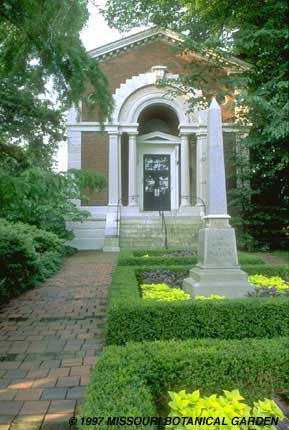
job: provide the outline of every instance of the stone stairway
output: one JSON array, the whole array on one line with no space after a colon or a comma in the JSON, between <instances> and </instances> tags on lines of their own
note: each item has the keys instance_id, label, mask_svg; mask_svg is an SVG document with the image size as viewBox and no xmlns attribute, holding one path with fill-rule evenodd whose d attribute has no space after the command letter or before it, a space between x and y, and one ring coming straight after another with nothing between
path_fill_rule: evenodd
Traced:
<instances>
[{"instance_id":1,"label":"stone stairway","mask_svg":"<svg viewBox=\"0 0 289 430\"><path fill-rule=\"evenodd\" d=\"M165 244L165 230L162 224L161 216L157 215L151 215L142 217L134 216L122 217L120 225L120 248L125 249L139 248L143 249L162 248ZM198 233L201 226L200 217L196 218L189 216L178 216L178 217L167 215L165 218L167 229L167 239L169 248L176 248L180 249L193 248L197 249Z\"/></svg>"},{"instance_id":2,"label":"stone stairway","mask_svg":"<svg viewBox=\"0 0 289 430\"><path fill-rule=\"evenodd\" d=\"M106 216L100 216L95 216L90 218L86 221L82 223L80 222L70 222L72 221L66 223L67 229L73 231L75 236L74 239L69 242L69 245L75 247L79 250L90 250L103 249L104 243Z\"/></svg>"}]
</instances>

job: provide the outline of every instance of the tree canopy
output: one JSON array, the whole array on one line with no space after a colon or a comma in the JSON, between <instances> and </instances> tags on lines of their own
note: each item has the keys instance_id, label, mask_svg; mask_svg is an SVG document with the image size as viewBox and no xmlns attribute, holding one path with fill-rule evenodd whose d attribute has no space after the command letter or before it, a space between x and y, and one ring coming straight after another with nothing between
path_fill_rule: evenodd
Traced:
<instances>
[{"instance_id":1,"label":"tree canopy","mask_svg":"<svg viewBox=\"0 0 289 430\"><path fill-rule=\"evenodd\" d=\"M78 104L89 84L91 91L89 99L90 104L97 107L102 118L109 116L112 109L112 101L106 76L102 72L96 60L90 57L80 39L80 33L88 19L88 0L1 0L0 5L0 209L1 216L13 222L20 221L52 231L63 237L69 237L65 224L66 219L83 220L89 213L80 211L74 203L72 199L85 199L85 190L99 188L105 185L105 178L96 172L79 171L60 173L53 171L53 158L59 142L65 137L64 113L73 103Z\"/></svg>"},{"instance_id":2,"label":"tree canopy","mask_svg":"<svg viewBox=\"0 0 289 430\"><path fill-rule=\"evenodd\" d=\"M79 102L87 87L88 83L92 84L92 92L89 101L97 105L103 117L110 114L112 107L112 103L108 88L108 83L97 62L88 55L80 39L80 32L86 24L88 17L87 0L2 0L0 4L0 143L20 143L26 142L39 163L47 163L56 147L58 141L62 139L64 130L63 119L63 112L73 103Z\"/></svg>"},{"instance_id":3,"label":"tree canopy","mask_svg":"<svg viewBox=\"0 0 289 430\"><path fill-rule=\"evenodd\" d=\"M234 96L237 103L248 108L243 111L243 120L252 124L248 138L243 142L250 150L250 169L244 169L247 176L242 183L249 179L251 186L235 193L234 203L243 209L242 216L243 230L252 246L275 247L284 246L288 239L289 231L286 214L288 209L288 179L289 175L288 162L288 63L287 59L288 45L288 28L287 24L288 6L286 0L259 0L253 1L209 0L107 0L105 8L102 12L109 24L121 30L127 30L140 25L157 25L181 32L185 39L185 48L214 54L216 59L227 58L233 55L250 64L249 68L236 75L227 76L222 82L228 90L238 88L238 94ZM195 89L204 85L204 78L193 71L185 83Z\"/></svg>"}]
</instances>

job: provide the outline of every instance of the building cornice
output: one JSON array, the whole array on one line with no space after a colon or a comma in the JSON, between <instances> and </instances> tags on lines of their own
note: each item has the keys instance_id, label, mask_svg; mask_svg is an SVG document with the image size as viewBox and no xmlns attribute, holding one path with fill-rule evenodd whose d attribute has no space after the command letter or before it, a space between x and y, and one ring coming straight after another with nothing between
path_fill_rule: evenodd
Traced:
<instances>
[{"instance_id":1,"label":"building cornice","mask_svg":"<svg viewBox=\"0 0 289 430\"><path fill-rule=\"evenodd\" d=\"M113 55L118 54L122 51L125 51L129 48L146 43L150 40L165 40L170 43L175 44L179 44L183 43L183 38L177 33L170 30L164 29L158 27L154 27L149 29L142 31L107 44L101 46L88 52L92 57L101 60L105 59Z\"/></svg>"},{"instance_id":2,"label":"building cornice","mask_svg":"<svg viewBox=\"0 0 289 430\"><path fill-rule=\"evenodd\" d=\"M172 45L181 46L184 42L184 37L179 33L166 29L155 26L149 29L138 32L101 46L89 51L89 55L99 61L104 61L112 56L116 56L122 52L124 52L137 46L143 45L154 40L162 40ZM229 59L226 59L227 65L236 67L240 69L247 69L251 67L249 64L233 56ZM196 55L206 61L213 61L209 57Z\"/></svg>"}]
</instances>

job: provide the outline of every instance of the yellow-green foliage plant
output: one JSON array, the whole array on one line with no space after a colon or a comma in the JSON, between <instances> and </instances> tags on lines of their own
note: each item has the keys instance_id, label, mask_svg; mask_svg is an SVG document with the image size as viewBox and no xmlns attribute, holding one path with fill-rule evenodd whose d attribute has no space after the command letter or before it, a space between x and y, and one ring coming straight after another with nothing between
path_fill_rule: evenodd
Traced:
<instances>
[{"instance_id":1,"label":"yellow-green foliage plant","mask_svg":"<svg viewBox=\"0 0 289 430\"><path fill-rule=\"evenodd\" d=\"M248 281L256 286L257 289L264 288L273 289L271 288L276 288L278 292L283 293L285 293L287 289L288 291L289 289L289 285L285 280L278 276L268 277L258 274L256 274L248 277Z\"/></svg>"},{"instance_id":2,"label":"yellow-green foliage plant","mask_svg":"<svg viewBox=\"0 0 289 430\"><path fill-rule=\"evenodd\" d=\"M275 425L265 423L264 425L256 424L256 417L267 418L270 422L269 417L281 420L285 418L283 413L274 401L267 399L256 401L252 407L244 402L244 398L240 394L238 389L231 391L223 390L225 395L218 395L214 394L208 397L201 397L199 389L192 393L188 393L184 390L177 392L168 392L171 399L169 403L171 411L168 417L167 422L172 418L172 423L174 417L192 417L192 420L198 418L197 424L192 424L185 420L179 424L167 424L165 429L172 430L221 430L225 429L230 430L276 430ZM212 416L212 420L207 418ZM175 423L179 420L176 418ZM206 425L206 418L208 420Z\"/></svg>"},{"instance_id":3,"label":"yellow-green foliage plant","mask_svg":"<svg viewBox=\"0 0 289 430\"><path fill-rule=\"evenodd\" d=\"M183 291L177 288L172 288L168 286L168 285L164 283L158 284L143 284L139 287L141 287L143 299L147 300L164 301L174 301L187 300L191 299L191 296Z\"/></svg>"},{"instance_id":4,"label":"yellow-green foliage plant","mask_svg":"<svg viewBox=\"0 0 289 430\"><path fill-rule=\"evenodd\" d=\"M195 296L195 300L223 300L227 298L225 296L215 295L217 294L213 294L209 296L204 296L198 295L200 296Z\"/></svg>"}]
</instances>

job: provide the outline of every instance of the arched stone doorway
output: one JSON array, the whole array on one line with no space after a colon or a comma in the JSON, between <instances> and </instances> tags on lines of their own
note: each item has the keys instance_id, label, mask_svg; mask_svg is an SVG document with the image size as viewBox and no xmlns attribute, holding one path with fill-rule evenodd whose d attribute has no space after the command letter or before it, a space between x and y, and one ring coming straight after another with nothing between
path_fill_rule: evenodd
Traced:
<instances>
[{"instance_id":1,"label":"arched stone doorway","mask_svg":"<svg viewBox=\"0 0 289 430\"><path fill-rule=\"evenodd\" d=\"M180 138L178 137L179 131L179 119L172 107L159 103L146 106L139 115L138 121L137 151L138 175L139 205L141 210L146 211L171 211L171 209L177 209L179 205L179 150Z\"/></svg>"},{"instance_id":2,"label":"arched stone doorway","mask_svg":"<svg viewBox=\"0 0 289 430\"><path fill-rule=\"evenodd\" d=\"M134 213L164 210L169 212L181 209L187 213L190 207L190 213L200 213L192 199L196 194L197 180L200 186L200 181L196 169L197 159L197 153L196 133L200 126L199 112L190 112L186 96L179 96L171 97L167 88L156 85L158 75L155 71L134 77L126 81L114 94L115 105L114 118L119 125L121 161L119 168L120 174L120 194L123 207L130 208L129 214ZM163 175L157 171L154 178L146 171L145 166L159 166L164 165ZM146 194L146 190L151 193L151 200ZM163 190L166 184L167 191ZM169 72L166 76L170 78ZM163 197L161 202L159 196Z\"/></svg>"}]
</instances>

